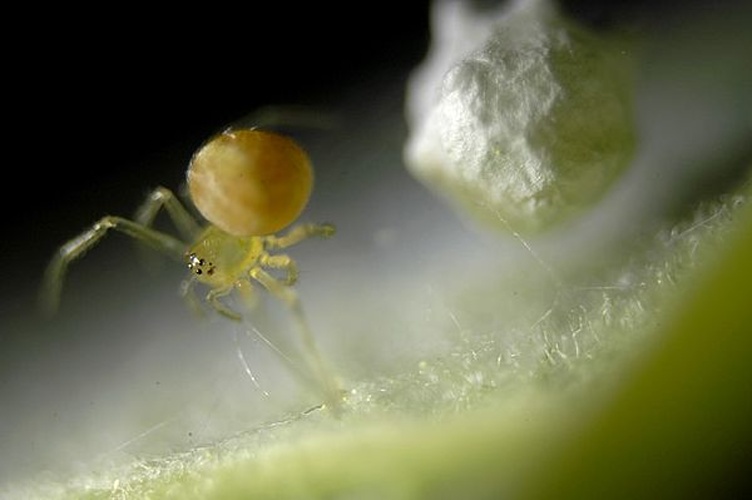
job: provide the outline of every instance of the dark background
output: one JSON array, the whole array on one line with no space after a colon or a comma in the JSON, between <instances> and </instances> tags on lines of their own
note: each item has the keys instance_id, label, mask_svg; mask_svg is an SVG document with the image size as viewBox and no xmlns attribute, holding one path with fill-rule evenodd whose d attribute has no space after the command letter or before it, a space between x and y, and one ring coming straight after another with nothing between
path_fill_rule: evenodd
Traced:
<instances>
[{"instance_id":1,"label":"dark background","mask_svg":"<svg viewBox=\"0 0 752 500\"><path fill-rule=\"evenodd\" d=\"M429 42L429 1L422 0L398 3L346 4L277 2L183 6L173 11L134 4L109 4L105 7L30 7L7 17L4 39L4 144L2 213L5 217L1 251L0 313L11 311L26 303L37 286L46 261L57 246L105 213L130 215L147 191L160 184L177 189L192 152L210 135L258 107L273 104L313 104L324 107L335 105L348 89L365 87L384 75L404 74L424 58ZM604 27L623 22L645 7L641 2L567 1L564 8L586 22ZM650 3L653 13L670 9L671 2Z\"/></svg>"},{"instance_id":2,"label":"dark background","mask_svg":"<svg viewBox=\"0 0 752 500\"><path fill-rule=\"evenodd\" d=\"M6 40L5 187L2 209L7 221L3 244L2 313L17 308L37 286L47 259L58 245L106 213L129 216L149 189L161 184L177 189L192 152L210 135L260 106L279 104L335 105L343 91L363 85L394 68L408 68L422 60L428 45L428 2L420 1L395 9L386 5L378 10L355 2L344 8L317 2L298 6L283 2L258 4L251 2L237 6L201 3L165 14L123 4L93 9L28 12L18 16L18 34Z\"/></svg>"}]
</instances>

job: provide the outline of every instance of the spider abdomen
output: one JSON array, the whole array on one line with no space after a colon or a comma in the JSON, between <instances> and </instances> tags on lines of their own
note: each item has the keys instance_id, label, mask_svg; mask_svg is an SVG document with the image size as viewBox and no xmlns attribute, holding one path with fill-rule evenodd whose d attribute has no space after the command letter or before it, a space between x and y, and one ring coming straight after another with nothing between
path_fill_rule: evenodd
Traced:
<instances>
[{"instance_id":1,"label":"spider abdomen","mask_svg":"<svg viewBox=\"0 0 752 500\"><path fill-rule=\"evenodd\" d=\"M230 234L241 237L266 235L277 232L292 223L300 214L308 202L313 183L313 170L307 153L290 138L273 133L252 129L226 131L209 141L194 155L187 173L187 180L192 200L200 212L209 222Z\"/></svg>"}]
</instances>

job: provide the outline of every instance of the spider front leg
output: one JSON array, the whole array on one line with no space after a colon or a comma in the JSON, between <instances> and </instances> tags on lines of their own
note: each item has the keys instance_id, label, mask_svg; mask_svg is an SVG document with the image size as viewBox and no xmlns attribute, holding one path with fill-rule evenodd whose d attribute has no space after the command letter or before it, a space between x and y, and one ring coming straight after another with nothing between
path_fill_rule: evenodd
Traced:
<instances>
[{"instance_id":1,"label":"spider front leg","mask_svg":"<svg viewBox=\"0 0 752 500\"><path fill-rule=\"evenodd\" d=\"M242 315L225 304L222 300L226 297L232 294L233 291L237 291L249 311L255 309L258 303L258 298L249 279L241 279L234 283L233 285L211 289L206 295L205 300L214 310L231 320L238 321L242 320ZM194 292L195 279L191 278L184 281L181 287L181 295L195 312L200 315L203 311Z\"/></svg>"},{"instance_id":2,"label":"spider front leg","mask_svg":"<svg viewBox=\"0 0 752 500\"><path fill-rule=\"evenodd\" d=\"M160 209L164 208L183 238L189 241L194 241L200 233L202 228L171 190L160 186L151 192L137 210L134 219L137 223L150 228Z\"/></svg>"},{"instance_id":3,"label":"spider front leg","mask_svg":"<svg viewBox=\"0 0 752 500\"><path fill-rule=\"evenodd\" d=\"M294 227L283 236L275 236L273 235L265 237L266 248L271 250L278 249L282 249L293 246L310 237L314 236L326 238L333 236L336 231L335 227L330 224L301 224Z\"/></svg>"},{"instance_id":4,"label":"spider front leg","mask_svg":"<svg viewBox=\"0 0 752 500\"><path fill-rule=\"evenodd\" d=\"M188 305L191 310L198 316L203 316L204 312L201 305L200 301L195 292L195 288L194 286L196 281L194 276L192 276L182 281L179 291L181 297Z\"/></svg>"},{"instance_id":5,"label":"spider front leg","mask_svg":"<svg viewBox=\"0 0 752 500\"><path fill-rule=\"evenodd\" d=\"M259 264L265 267L281 270L286 272L286 279L283 281L284 285L291 286L297 282L298 274L298 270L296 262L286 254L273 255L263 254L259 259Z\"/></svg>"},{"instance_id":6,"label":"spider front leg","mask_svg":"<svg viewBox=\"0 0 752 500\"><path fill-rule=\"evenodd\" d=\"M226 297L232 293L234 286L211 289L206 296L206 301L219 313L233 320L238 321L242 319L241 315L223 303L220 299Z\"/></svg>"},{"instance_id":7,"label":"spider front leg","mask_svg":"<svg viewBox=\"0 0 752 500\"><path fill-rule=\"evenodd\" d=\"M302 310L298 296L295 290L289 286L284 282L277 279L265 271L260 267L254 267L249 271L250 276L268 290L272 295L281 300L291 309L297 314L302 314Z\"/></svg>"},{"instance_id":8,"label":"spider front leg","mask_svg":"<svg viewBox=\"0 0 752 500\"><path fill-rule=\"evenodd\" d=\"M299 336L303 346L303 355L328 404L334 411L338 411L341 403L342 392L338 382L329 369L319 351L312 333L305 317L299 297L294 289L266 272L259 266L251 269L249 273L252 278L260 283L273 295L284 302L290 309L298 328Z\"/></svg>"},{"instance_id":9,"label":"spider front leg","mask_svg":"<svg viewBox=\"0 0 752 500\"><path fill-rule=\"evenodd\" d=\"M335 232L335 227L330 224L302 224L296 226L282 236L278 236L272 235L264 237L264 245L267 250L275 250L287 248L293 246L310 237L314 236L326 238L331 237ZM282 270L286 272L286 278L283 283L289 286L296 283L298 276L298 270L296 262L286 254L271 255L264 253L259 259L259 263L265 267Z\"/></svg>"},{"instance_id":10,"label":"spider front leg","mask_svg":"<svg viewBox=\"0 0 752 500\"><path fill-rule=\"evenodd\" d=\"M185 249L185 243L169 235L162 233L130 220L115 216L105 216L85 231L60 247L47 268L44 277L41 299L41 304L44 311L48 313L54 313L59 305L62 287L69 264L82 256L95 245L112 229L120 232L145 243L162 252L180 260Z\"/></svg>"}]
</instances>

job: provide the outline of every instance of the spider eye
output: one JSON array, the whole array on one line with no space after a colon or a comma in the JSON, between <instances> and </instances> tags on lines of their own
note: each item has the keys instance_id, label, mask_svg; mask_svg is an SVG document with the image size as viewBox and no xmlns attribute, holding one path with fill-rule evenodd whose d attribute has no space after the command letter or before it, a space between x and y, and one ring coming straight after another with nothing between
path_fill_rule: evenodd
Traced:
<instances>
[{"instance_id":1,"label":"spider eye","mask_svg":"<svg viewBox=\"0 0 752 500\"><path fill-rule=\"evenodd\" d=\"M205 270L207 275L210 276L214 275L216 269L214 263L207 261L203 258L199 257L196 253L192 252L185 255L188 269L195 273L195 274L199 276L203 275Z\"/></svg>"},{"instance_id":2,"label":"spider eye","mask_svg":"<svg viewBox=\"0 0 752 500\"><path fill-rule=\"evenodd\" d=\"M188 269L194 272L195 274L200 275L203 273L202 267L203 267L205 263L204 259L199 258L195 253L191 253L186 255L186 260Z\"/></svg>"},{"instance_id":3,"label":"spider eye","mask_svg":"<svg viewBox=\"0 0 752 500\"><path fill-rule=\"evenodd\" d=\"M207 220L224 231L236 236L256 236L277 232L293 222L303 210L308 201L313 183L313 172L308 154L294 141L282 135L253 129L227 131L213 138L194 154L187 172L187 181L191 197L196 207Z\"/></svg>"}]
</instances>

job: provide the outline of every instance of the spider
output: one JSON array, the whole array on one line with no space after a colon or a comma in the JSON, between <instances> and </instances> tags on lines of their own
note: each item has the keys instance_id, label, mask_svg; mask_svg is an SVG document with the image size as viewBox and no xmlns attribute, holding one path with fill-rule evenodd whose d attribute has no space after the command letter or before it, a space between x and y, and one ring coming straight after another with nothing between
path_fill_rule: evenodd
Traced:
<instances>
[{"instance_id":1,"label":"spider","mask_svg":"<svg viewBox=\"0 0 752 500\"><path fill-rule=\"evenodd\" d=\"M303 377L307 383L314 381L332 409L337 410L340 403L342 391L320 355L303 313L298 296L292 286L297 281L298 273L295 261L284 253L274 253L297 244L312 236L331 237L336 229L330 224L300 224L281 235L276 234L296 220L308 202L313 183L313 172L308 154L290 137L254 128L227 129L210 139L194 154L187 171L188 190L194 205L208 223L201 225L169 189L158 187L143 202L133 219L107 215L60 247L46 270L42 296L43 306L49 313L58 309L63 281L69 265L93 247L111 230L123 233L185 263L191 273L181 286L181 296L196 306L193 289L196 281L207 286L206 301L219 313L234 320L241 320L242 316L221 300L236 290L251 308L254 304L253 282L258 283L291 308L303 346L304 360L311 372ZM152 228L153 221L162 208L173 221L181 236L176 237ZM281 280L269 271L284 274ZM275 348L276 352L289 362L286 356Z\"/></svg>"},{"instance_id":2,"label":"spider","mask_svg":"<svg viewBox=\"0 0 752 500\"><path fill-rule=\"evenodd\" d=\"M50 313L58 308L62 286L68 266L94 246L111 230L126 234L174 258L183 260L192 274L181 286L181 295L192 303L194 283L199 282L209 287L205 300L218 312L237 321L242 316L220 300L237 290L250 304L253 300L253 282L258 283L297 312L300 308L297 295L291 287L298 278L296 262L287 255L275 252L292 246L311 236L328 237L336 232L331 224L304 224L296 226L280 237L275 234L296 220L307 203L312 189L313 175L310 159L304 150L289 137L252 128L225 131L210 139L194 154L187 171L187 182L191 200L209 224L202 226L168 188L158 187L149 195L132 220L110 215L103 217L88 229L61 246L46 269L42 306ZM163 207L180 233L180 238L152 229L153 220ZM266 269L284 272L283 280L276 277Z\"/></svg>"}]
</instances>

